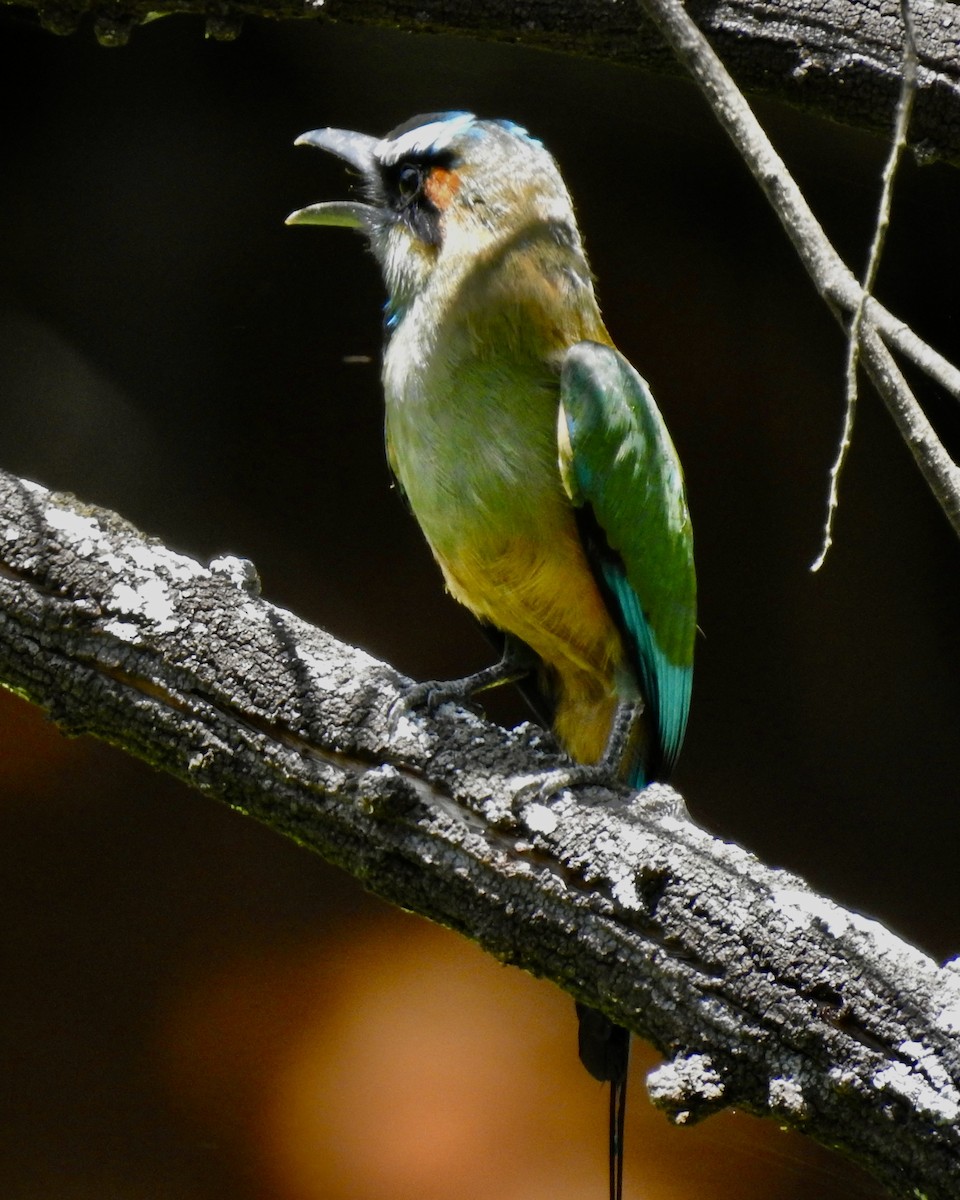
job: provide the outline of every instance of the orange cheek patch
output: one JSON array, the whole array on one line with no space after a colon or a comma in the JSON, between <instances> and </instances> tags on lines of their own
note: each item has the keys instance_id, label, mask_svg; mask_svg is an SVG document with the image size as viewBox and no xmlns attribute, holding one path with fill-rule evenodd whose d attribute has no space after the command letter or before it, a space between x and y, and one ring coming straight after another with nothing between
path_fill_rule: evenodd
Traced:
<instances>
[{"instance_id":1,"label":"orange cheek patch","mask_svg":"<svg viewBox=\"0 0 960 1200\"><path fill-rule=\"evenodd\" d=\"M430 173L424 185L424 192L427 198L438 211L443 211L450 203L460 187L461 181L460 176L456 173L441 167L435 167Z\"/></svg>"}]
</instances>

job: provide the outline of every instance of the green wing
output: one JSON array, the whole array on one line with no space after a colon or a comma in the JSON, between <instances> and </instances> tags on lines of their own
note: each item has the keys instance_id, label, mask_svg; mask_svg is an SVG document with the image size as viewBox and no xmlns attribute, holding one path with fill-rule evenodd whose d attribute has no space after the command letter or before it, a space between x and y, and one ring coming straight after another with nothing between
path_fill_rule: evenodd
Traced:
<instances>
[{"instance_id":1,"label":"green wing","mask_svg":"<svg viewBox=\"0 0 960 1200\"><path fill-rule=\"evenodd\" d=\"M681 748L689 711L696 618L696 592L692 531L678 456L647 384L619 352L600 343L582 342L569 349L562 365L559 425L560 467L564 485L578 511L581 531L596 575L629 646L656 742L639 783L668 776Z\"/></svg>"}]
</instances>

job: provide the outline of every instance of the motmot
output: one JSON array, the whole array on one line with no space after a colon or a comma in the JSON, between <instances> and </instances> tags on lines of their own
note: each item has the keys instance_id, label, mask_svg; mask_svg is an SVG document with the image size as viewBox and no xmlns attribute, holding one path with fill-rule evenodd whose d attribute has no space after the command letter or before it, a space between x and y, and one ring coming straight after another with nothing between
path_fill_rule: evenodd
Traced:
<instances>
[{"instance_id":1,"label":"motmot","mask_svg":"<svg viewBox=\"0 0 960 1200\"><path fill-rule=\"evenodd\" d=\"M291 213L287 223L345 226L364 233L385 279L387 295L382 373L388 462L454 597L507 640L502 663L451 685L428 685L431 695L460 695L522 676L561 745L576 763L638 788L669 776L682 746L690 701L696 614L696 588L691 524L680 461L648 385L616 348L603 322L572 203L556 162L542 143L517 124L457 111L415 117L381 138L334 128L312 130L296 140L340 156L359 175L362 199L318 203ZM580 1004L580 1057L592 1075L610 1084L610 1195L617 1200L622 1194L623 1127L630 1034L597 1011Z\"/></svg>"}]
</instances>

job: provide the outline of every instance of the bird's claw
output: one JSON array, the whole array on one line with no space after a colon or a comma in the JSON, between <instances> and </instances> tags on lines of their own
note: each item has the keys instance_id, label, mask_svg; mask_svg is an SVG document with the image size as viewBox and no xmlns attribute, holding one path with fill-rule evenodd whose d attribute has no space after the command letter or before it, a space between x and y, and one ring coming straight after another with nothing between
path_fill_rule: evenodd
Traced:
<instances>
[{"instance_id":1,"label":"bird's claw","mask_svg":"<svg viewBox=\"0 0 960 1200\"><path fill-rule=\"evenodd\" d=\"M443 704L447 702L462 704L469 700L471 693L468 680L453 680L449 681L426 681L413 684L391 704L388 716L390 733L393 734L402 718L415 710L420 709L432 714Z\"/></svg>"},{"instance_id":2,"label":"bird's claw","mask_svg":"<svg viewBox=\"0 0 960 1200\"><path fill-rule=\"evenodd\" d=\"M514 806L518 807L533 800L542 803L547 803L563 790L576 787L594 786L612 789L622 787L622 780L618 778L616 771L608 764L602 761L596 764L576 764L551 770L525 783L519 790L515 797Z\"/></svg>"},{"instance_id":3,"label":"bird's claw","mask_svg":"<svg viewBox=\"0 0 960 1200\"><path fill-rule=\"evenodd\" d=\"M393 733L400 718L415 709L420 708L432 713L446 701L461 705L467 705L475 694L506 683L514 682L527 676L531 669L529 654L519 651L512 640L508 640L502 657L497 663L462 678L443 681L428 681L412 684L407 690L392 706L390 712L390 729Z\"/></svg>"},{"instance_id":4,"label":"bird's claw","mask_svg":"<svg viewBox=\"0 0 960 1200\"><path fill-rule=\"evenodd\" d=\"M449 681L426 681L415 684L409 688L401 699L407 709L423 708L432 713L444 703L449 702L461 704L470 698L470 690L465 680L453 680Z\"/></svg>"}]
</instances>

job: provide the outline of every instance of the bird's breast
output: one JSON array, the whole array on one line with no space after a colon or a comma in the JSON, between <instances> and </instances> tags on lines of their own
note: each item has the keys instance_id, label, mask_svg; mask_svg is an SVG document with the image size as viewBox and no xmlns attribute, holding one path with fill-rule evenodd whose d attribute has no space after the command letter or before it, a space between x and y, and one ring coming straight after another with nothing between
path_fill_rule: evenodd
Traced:
<instances>
[{"instance_id":1,"label":"bird's breast","mask_svg":"<svg viewBox=\"0 0 960 1200\"><path fill-rule=\"evenodd\" d=\"M557 243L539 244L531 256L529 240L520 239L453 274L441 276L401 314L383 358L387 446L391 465L442 570L450 593L480 618L524 641L539 656L555 703L555 729L569 752L584 761L594 761L603 750L625 665L624 644L593 576L560 474L557 435L561 362L568 346L583 339L607 340L588 282Z\"/></svg>"},{"instance_id":2,"label":"bird's breast","mask_svg":"<svg viewBox=\"0 0 960 1200\"><path fill-rule=\"evenodd\" d=\"M451 594L479 617L530 645L559 680L580 734L563 739L581 757L592 759L601 751L609 724L615 679L624 657L623 645L586 559L571 505L560 480L556 435L558 379L547 363L508 362L496 354L473 355L451 345L417 346L394 337L385 356L386 438L392 467L440 566ZM586 734L589 742L581 748L576 739ZM586 712L595 714L592 728Z\"/></svg>"},{"instance_id":3,"label":"bird's breast","mask_svg":"<svg viewBox=\"0 0 960 1200\"><path fill-rule=\"evenodd\" d=\"M406 307L386 347L383 376L386 405L386 435L392 465L435 552L443 559L466 530L474 540L488 533L496 538L509 525L530 527L571 519L559 472L556 433L561 360L566 347L585 336L584 325L599 319L595 306L585 304L567 264L546 266L539 254L524 253L511 242L482 255L462 257L435 272L428 287Z\"/></svg>"},{"instance_id":4,"label":"bird's breast","mask_svg":"<svg viewBox=\"0 0 960 1200\"><path fill-rule=\"evenodd\" d=\"M531 532L539 525L562 519L567 507L559 475L555 431L558 396L558 375L543 361L519 361L476 344L469 328L423 329L424 322L403 321L391 339L384 360L387 446L392 468L430 544L442 562L452 558L463 541L492 548L512 528Z\"/></svg>"}]
</instances>

